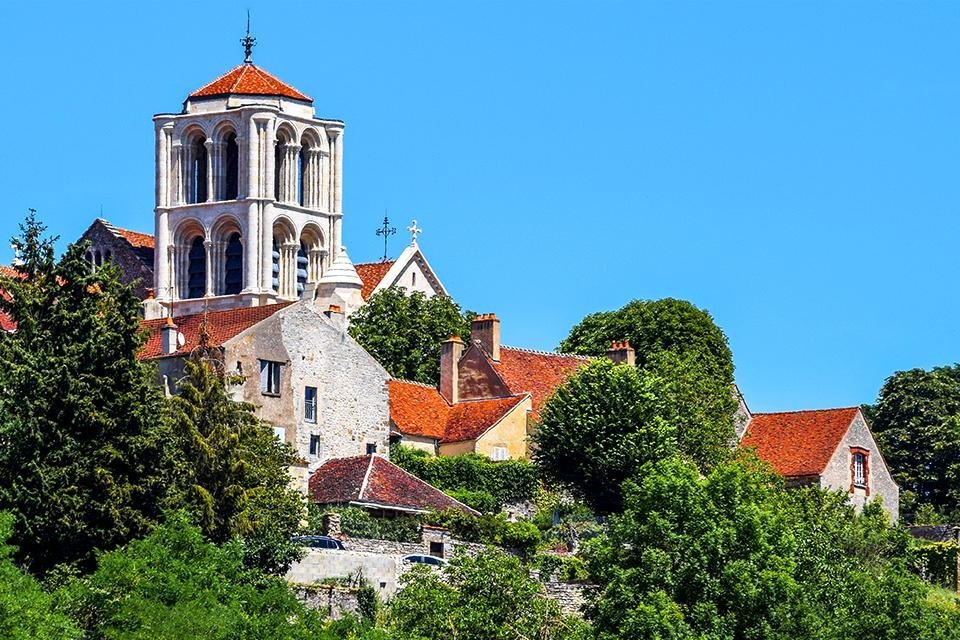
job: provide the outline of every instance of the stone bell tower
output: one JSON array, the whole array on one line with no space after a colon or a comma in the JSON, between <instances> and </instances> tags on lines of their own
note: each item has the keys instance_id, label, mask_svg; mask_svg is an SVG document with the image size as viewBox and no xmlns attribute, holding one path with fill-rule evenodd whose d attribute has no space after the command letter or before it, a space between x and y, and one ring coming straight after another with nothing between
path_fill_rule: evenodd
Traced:
<instances>
[{"instance_id":1,"label":"stone bell tower","mask_svg":"<svg viewBox=\"0 0 960 640\"><path fill-rule=\"evenodd\" d=\"M156 153L156 182L154 287L156 299L146 302L147 318L214 310L261 305L310 297L341 250L343 121L315 117L313 99L253 64L251 54L255 41L248 33L244 41L244 62L188 96L180 113L155 115Z\"/></svg>"}]
</instances>

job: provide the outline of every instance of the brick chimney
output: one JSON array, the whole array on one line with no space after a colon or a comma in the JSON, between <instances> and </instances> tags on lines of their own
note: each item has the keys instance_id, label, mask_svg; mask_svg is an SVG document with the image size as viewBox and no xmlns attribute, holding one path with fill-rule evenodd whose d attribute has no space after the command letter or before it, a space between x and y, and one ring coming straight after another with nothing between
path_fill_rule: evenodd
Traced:
<instances>
[{"instance_id":1,"label":"brick chimney","mask_svg":"<svg viewBox=\"0 0 960 640\"><path fill-rule=\"evenodd\" d=\"M622 364L635 365L635 351L630 345L628 341L614 341L607 353L608 358L616 364Z\"/></svg>"},{"instance_id":2,"label":"brick chimney","mask_svg":"<svg viewBox=\"0 0 960 640\"><path fill-rule=\"evenodd\" d=\"M479 343L483 349L487 352L494 361L500 361L500 320L492 313L488 314L482 314L475 317L471 324L471 339Z\"/></svg>"},{"instance_id":3,"label":"brick chimney","mask_svg":"<svg viewBox=\"0 0 960 640\"><path fill-rule=\"evenodd\" d=\"M174 323L172 317L167 316L165 325L161 329L161 350L163 354L171 354L176 352L179 348L178 341L178 328Z\"/></svg>"},{"instance_id":4,"label":"brick chimney","mask_svg":"<svg viewBox=\"0 0 960 640\"><path fill-rule=\"evenodd\" d=\"M451 404L456 404L459 400L458 377L458 364L464 349L464 344L458 336L452 336L442 344L440 359L440 394Z\"/></svg>"}]
</instances>

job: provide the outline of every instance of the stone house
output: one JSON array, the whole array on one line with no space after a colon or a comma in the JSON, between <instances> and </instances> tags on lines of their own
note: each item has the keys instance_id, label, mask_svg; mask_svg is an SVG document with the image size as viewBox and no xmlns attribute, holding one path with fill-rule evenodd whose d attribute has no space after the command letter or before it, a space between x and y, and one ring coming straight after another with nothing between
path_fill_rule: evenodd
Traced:
<instances>
[{"instance_id":1,"label":"stone house","mask_svg":"<svg viewBox=\"0 0 960 640\"><path fill-rule=\"evenodd\" d=\"M476 452L498 460L529 457L529 437L533 422L538 419L540 409L553 392L567 377L590 361L588 357L535 351L500 345L500 321L493 313L476 316L471 325L472 344L467 346L457 337L452 337L442 344L439 385L435 387L404 381L393 381L390 385L391 430L401 443L439 455L454 455L467 452ZM617 361L632 356L632 349L625 342L608 354Z\"/></svg>"},{"instance_id":2,"label":"stone house","mask_svg":"<svg viewBox=\"0 0 960 640\"><path fill-rule=\"evenodd\" d=\"M257 416L273 425L278 437L293 445L303 463L291 472L305 490L308 473L328 459L389 451L388 375L381 365L347 334L345 319L336 309L320 314L309 301L219 311L146 321L142 324L148 335L140 357L156 363L160 378L171 393L184 373L184 361L198 345L204 322L210 344L221 349L225 370L243 381L232 389L235 397L257 406Z\"/></svg>"},{"instance_id":3,"label":"stone house","mask_svg":"<svg viewBox=\"0 0 960 640\"><path fill-rule=\"evenodd\" d=\"M96 268L108 261L119 267L121 282L134 285L134 293L142 299L147 298L149 290L153 287L154 239L152 235L120 228L114 226L104 219L97 218L78 240L88 242L89 246L85 254L87 261Z\"/></svg>"},{"instance_id":4,"label":"stone house","mask_svg":"<svg viewBox=\"0 0 960 640\"><path fill-rule=\"evenodd\" d=\"M899 517L899 490L859 407L835 409L753 414L750 418L745 433L740 443L741 447L754 449L759 458L770 464L774 470L785 478L788 486L818 485L826 489L840 491L849 495L849 500L859 511L869 500L879 500L893 522Z\"/></svg>"}]
</instances>

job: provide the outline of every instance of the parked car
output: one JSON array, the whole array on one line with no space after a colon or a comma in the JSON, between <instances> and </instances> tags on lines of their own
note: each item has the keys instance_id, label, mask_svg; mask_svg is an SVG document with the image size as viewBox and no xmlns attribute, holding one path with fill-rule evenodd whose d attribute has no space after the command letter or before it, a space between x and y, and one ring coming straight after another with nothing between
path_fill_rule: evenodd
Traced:
<instances>
[{"instance_id":1,"label":"parked car","mask_svg":"<svg viewBox=\"0 0 960 640\"><path fill-rule=\"evenodd\" d=\"M446 563L446 560L433 556L417 554L406 555L402 560L405 562L424 564L435 566L441 566Z\"/></svg>"},{"instance_id":2,"label":"parked car","mask_svg":"<svg viewBox=\"0 0 960 640\"><path fill-rule=\"evenodd\" d=\"M307 547L314 548L340 550L345 550L341 541L331 537L322 535L304 535L302 536L296 536L291 538L291 542Z\"/></svg>"}]
</instances>

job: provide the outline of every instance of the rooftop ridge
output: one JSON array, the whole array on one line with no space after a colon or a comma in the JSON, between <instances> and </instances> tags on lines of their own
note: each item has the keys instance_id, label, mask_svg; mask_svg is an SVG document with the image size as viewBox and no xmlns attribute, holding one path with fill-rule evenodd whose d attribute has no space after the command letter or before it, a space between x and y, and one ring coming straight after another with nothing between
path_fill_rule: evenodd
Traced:
<instances>
[{"instance_id":1,"label":"rooftop ridge","mask_svg":"<svg viewBox=\"0 0 960 640\"><path fill-rule=\"evenodd\" d=\"M566 353L550 352L542 350L511 346L505 345L501 345L501 349L508 349L522 352L548 356L575 358L590 361L596 358L593 356L587 356L579 354Z\"/></svg>"},{"instance_id":2,"label":"rooftop ridge","mask_svg":"<svg viewBox=\"0 0 960 640\"><path fill-rule=\"evenodd\" d=\"M860 405L855 405L853 406L837 407L831 408L796 410L787 411L767 412L753 412L752 416L773 415L783 415L807 413L820 413L855 410L860 410Z\"/></svg>"},{"instance_id":3,"label":"rooftop ridge","mask_svg":"<svg viewBox=\"0 0 960 640\"><path fill-rule=\"evenodd\" d=\"M391 378L391 381L399 382L413 385L425 388L436 389L437 386L429 384L402 378Z\"/></svg>"},{"instance_id":4,"label":"rooftop ridge","mask_svg":"<svg viewBox=\"0 0 960 640\"><path fill-rule=\"evenodd\" d=\"M313 102L312 98L287 82L283 81L251 62L246 62L232 68L212 81L189 93L188 100L192 98L206 98L232 94L243 95L278 95L297 100L309 102ZM245 92L237 89L248 74L254 74L255 78L253 82L260 81L279 85L281 90L271 92L263 91ZM219 83L226 81L235 73L236 77L227 87L212 89Z\"/></svg>"}]
</instances>

